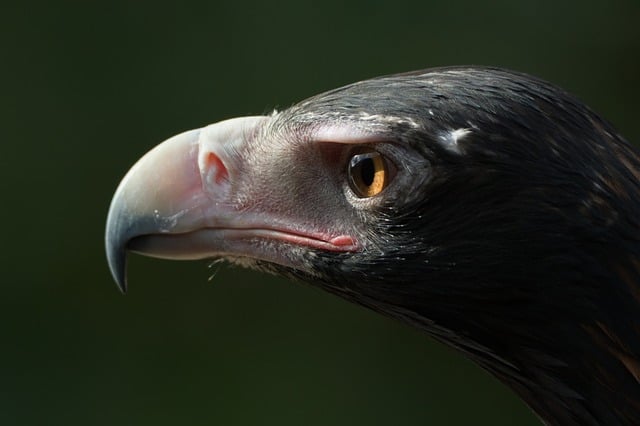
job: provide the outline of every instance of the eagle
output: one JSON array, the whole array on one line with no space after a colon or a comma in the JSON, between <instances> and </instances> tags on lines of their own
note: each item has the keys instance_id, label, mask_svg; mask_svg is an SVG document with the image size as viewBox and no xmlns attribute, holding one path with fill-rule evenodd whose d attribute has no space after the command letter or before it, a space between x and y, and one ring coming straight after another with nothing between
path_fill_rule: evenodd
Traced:
<instances>
[{"instance_id":1,"label":"eagle","mask_svg":"<svg viewBox=\"0 0 640 426\"><path fill-rule=\"evenodd\" d=\"M549 83L529 75L491 67L461 66L431 69L368 79L326 92L269 115L233 118L174 136L145 154L128 172L115 192L106 221L106 253L112 274L123 292L126 288L126 252L171 259L215 258L310 284L415 327L435 339L458 350L513 390L546 424L579 425L640 425L640 153L615 128L575 97Z\"/></svg>"}]
</instances>

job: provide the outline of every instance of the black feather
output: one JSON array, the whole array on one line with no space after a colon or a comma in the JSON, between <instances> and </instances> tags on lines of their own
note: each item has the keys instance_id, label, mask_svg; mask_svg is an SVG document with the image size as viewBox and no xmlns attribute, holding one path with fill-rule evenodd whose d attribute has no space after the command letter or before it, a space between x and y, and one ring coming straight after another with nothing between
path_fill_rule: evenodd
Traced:
<instances>
[{"instance_id":1,"label":"black feather","mask_svg":"<svg viewBox=\"0 0 640 426\"><path fill-rule=\"evenodd\" d=\"M271 265L263 267L320 286L347 299L419 327L437 339L458 348L515 390L547 424L640 424L640 155L613 127L572 96L549 83L521 74L490 68L446 68L385 77L357 83L313 97L279 114L272 127L302 133L337 121L363 127L361 115L400 118L365 122L387 139L406 146L426 160L421 180L411 193L399 194L365 217L379 249L357 254L312 253L313 273ZM468 129L455 152L443 145L438 138L457 129Z\"/></svg>"}]
</instances>

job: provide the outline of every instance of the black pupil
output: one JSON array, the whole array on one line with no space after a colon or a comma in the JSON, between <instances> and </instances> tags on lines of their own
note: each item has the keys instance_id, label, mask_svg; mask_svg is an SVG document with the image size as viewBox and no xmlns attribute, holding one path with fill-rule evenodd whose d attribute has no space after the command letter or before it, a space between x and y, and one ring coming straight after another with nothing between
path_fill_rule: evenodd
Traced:
<instances>
[{"instance_id":1,"label":"black pupil","mask_svg":"<svg viewBox=\"0 0 640 426\"><path fill-rule=\"evenodd\" d=\"M365 158L361 160L360 166L362 182L367 186L369 186L373 183L374 179L375 172L374 161L370 158Z\"/></svg>"}]
</instances>

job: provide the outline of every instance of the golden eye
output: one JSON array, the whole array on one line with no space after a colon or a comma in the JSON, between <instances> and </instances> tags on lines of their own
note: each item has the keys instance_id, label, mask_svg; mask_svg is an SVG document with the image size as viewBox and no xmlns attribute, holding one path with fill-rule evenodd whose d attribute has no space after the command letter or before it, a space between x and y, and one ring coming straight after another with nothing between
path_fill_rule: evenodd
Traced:
<instances>
[{"instance_id":1,"label":"golden eye","mask_svg":"<svg viewBox=\"0 0 640 426\"><path fill-rule=\"evenodd\" d=\"M386 159L379 153L374 151L353 155L349 161L348 170L349 184L355 195L361 198L368 198L378 195L387 185L389 178L389 174Z\"/></svg>"}]
</instances>

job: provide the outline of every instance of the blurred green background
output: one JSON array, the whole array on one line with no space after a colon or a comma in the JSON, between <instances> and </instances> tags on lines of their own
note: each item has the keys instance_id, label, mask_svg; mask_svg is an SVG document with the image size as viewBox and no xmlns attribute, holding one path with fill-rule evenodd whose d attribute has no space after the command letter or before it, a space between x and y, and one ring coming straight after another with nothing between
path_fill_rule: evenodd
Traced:
<instances>
[{"instance_id":1,"label":"blurred green background","mask_svg":"<svg viewBox=\"0 0 640 426\"><path fill-rule=\"evenodd\" d=\"M617 125L630 141L640 141L638 121L640 90L640 1L625 1L414 1L326 1L318 2L126 2L34 1L0 5L2 156L2 295L0 303L0 425L312 425L537 424L536 418L506 388L457 353L436 344L413 329L308 287L226 266L213 270L204 262L181 263L131 257L129 293L122 297L109 275L103 252L103 229L109 202L117 183L132 163L151 147L178 132L234 116L264 113L336 86L377 75L451 64L499 65L535 74L567 88Z\"/></svg>"}]
</instances>

